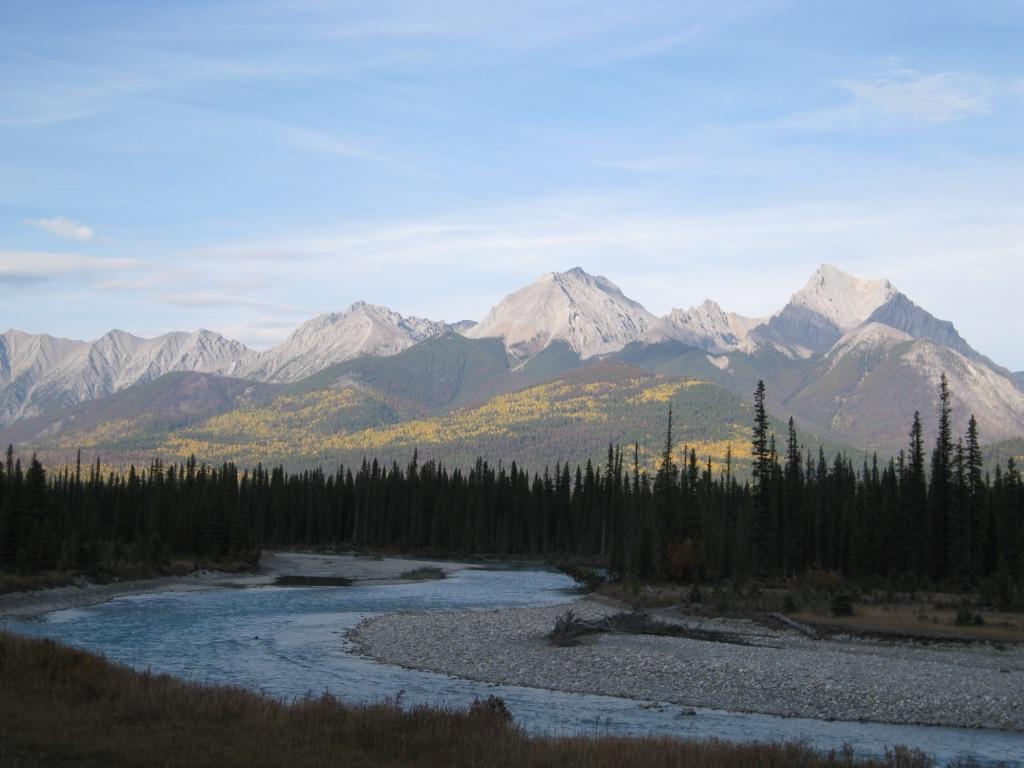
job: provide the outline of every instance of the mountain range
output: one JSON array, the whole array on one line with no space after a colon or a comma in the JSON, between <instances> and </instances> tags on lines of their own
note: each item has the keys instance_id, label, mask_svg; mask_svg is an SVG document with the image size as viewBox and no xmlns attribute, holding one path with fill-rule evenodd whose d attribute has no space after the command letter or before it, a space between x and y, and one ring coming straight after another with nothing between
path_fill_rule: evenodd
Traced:
<instances>
[{"instance_id":1,"label":"mountain range","mask_svg":"<svg viewBox=\"0 0 1024 768\"><path fill-rule=\"evenodd\" d=\"M302 324L276 347L260 353L208 330L143 339L115 329L92 343L10 331L0 335L0 438L60 458L78 446L109 456L179 455L194 449L201 458L321 462L373 453L396 457L421 446L450 461L467 461L480 452L493 459L544 461L593 458L603 442L645 438L655 426L655 411L678 398L698 411L680 412L686 442L722 455L725 443L743 443L749 400L757 379L766 381L770 411L778 418L793 417L802 431L831 443L890 454L904 445L914 411L921 411L929 434L942 372L949 378L956 430L974 413L985 442L1010 441L1024 437L1024 374L1010 372L972 348L950 322L936 318L884 280L863 280L825 264L771 317L752 318L725 311L713 300L657 318L606 278L577 269L546 275L504 298L478 322L447 323L402 315L385 307L358 302L342 312L320 315Z\"/></svg>"}]
</instances>

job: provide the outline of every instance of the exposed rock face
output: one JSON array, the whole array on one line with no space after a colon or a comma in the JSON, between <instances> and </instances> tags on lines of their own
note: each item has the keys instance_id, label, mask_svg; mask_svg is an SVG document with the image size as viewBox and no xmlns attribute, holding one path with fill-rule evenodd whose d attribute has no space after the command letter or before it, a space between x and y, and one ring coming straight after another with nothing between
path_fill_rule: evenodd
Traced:
<instances>
[{"instance_id":1,"label":"exposed rock face","mask_svg":"<svg viewBox=\"0 0 1024 768\"><path fill-rule=\"evenodd\" d=\"M830 265L825 264L819 267L802 289L792 296L790 304L816 312L842 331L850 330L864 321L879 307L885 304L896 294L896 290L888 280L867 280L856 278Z\"/></svg>"},{"instance_id":2,"label":"exposed rock face","mask_svg":"<svg viewBox=\"0 0 1024 768\"><path fill-rule=\"evenodd\" d=\"M624 296L618 287L604 277L590 275L579 267L566 272L547 274L534 283L508 296L490 311L484 319L464 334L471 338L501 337L508 351L518 358L529 358L555 341L563 341L582 358L617 351L630 342L640 339L654 323L655 317L636 302Z\"/></svg>"},{"instance_id":3,"label":"exposed rock face","mask_svg":"<svg viewBox=\"0 0 1024 768\"><path fill-rule=\"evenodd\" d=\"M297 381L336 363L362 356L386 356L395 354L422 340L439 335L450 329L446 324L417 317L406 317L385 307L358 302L343 312L320 315L302 324L281 344L261 354L241 371L241 375L261 381L282 382Z\"/></svg>"},{"instance_id":4,"label":"exposed rock face","mask_svg":"<svg viewBox=\"0 0 1024 768\"><path fill-rule=\"evenodd\" d=\"M450 329L456 333L464 334L476 325L478 325L476 321L466 319L450 324Z\"/></svg>"},{"instance_id":5,"label":"exposed rock face","mask_svg":"<svg viewBox=\"0 0 1024 768\"><path fill-rule=\"evenodd\" d=\"M868 319L874 311L888 302L896 295L896 290L888 280L865 280L854 277L826 263L818 268L805 285L792 296L786 307L753 332L756 339L775 345L791 355L805 358L827 350L845 333Z\"/></svg>"},{"instance_id":6,"label":"exposed rock face","mask_svg":"<svg viewBox=\"0 0 1024 768\"><path fill-rule=\"evenodd\" d=\"M78 435L105 424L129 423L142 429L153 427L159 432L185 426L251 403L274 389L273 385L255 383L241 379L191 371L173 372L145 385L130 386L110 395L72 405L66 408L48 410L36 416L23 418L0 430L4 444L37 443L58 435L65 437Z\"/></svg>"},{"instance_id":7,"label":"exposed rock face","mask_svg":"<svg viewBox=\"0 0 1024 768\"><path fill-rule=\"evenodd\" d=\"M479 324L466 320L450 325L359 302L343 312L320 315L299 326L283 343L261 354L212 332L173 333L147 340L116 330L91 343L11 331L0 336L0 425L108 395L178 370L230 376L274 384L299 381L343 361L351 361L364 385L393 393L415 411L417 397L432 403L456 401L456 393L488 393L513 387L512 381L542 381L610 354L653 372L706 379L748 398L758 380L767 382L771 406L782 416L787 410L821 435L886 453L903 445L913 411L920 410L929 431L938 377L945 371L950 381L957 430L961 430L972 412L977 417L984 442L1024 435L1024 372L1013 374L972 349L949 321L939 320L883 280L862 280L823 264L781 310L765 321L727 312L712 300L658 319L605 278L577 269L547 275L501 300ZM380 366L372 359L395 355L430 339L400 366ZM384 381L385 377L416 382L411 388ZM442 342L456 338L467 347Z\"/></svg>"},{"instance_id":8,"label":"exposed rock face","mask_svg":"<svg viewBox=\"0 0 1024 768\"><path fill-rule=\"evenodd\" d=\"M147 382L173 371L194 371L226 375L235 374L254 353L243 345L208 330L169 333L152 339L141 338L115 329L94 342L60 339L46 335L33 335L11 330L0 336L0 423L6 423L56 407L69 405L109 394L134 384Z\"/></svg>"},{"instance_id":9,"label":"exposed rock face","mask_svg":"<svg viewBox=\"0 0 1024 768\"><path fill-rule=\"evenodd\" d=\"M705 300L702 304L689 310L673 309L669 315L656 321L644 337L644 341L652 343L674 340L718 354L748 348L747 338L751 330L763 321L744 317L735 313L727 313L713 300Z\"/></svg>"},{"instance_id":10,"label":"exposed rock face","mask_svg":"<svg viewBox=\"0 0 1024 768\"><path fill-rule=\"evenodd\" d=\"M810 421L822 425L860 447L873 448L899 445L904 443L911 414L920 411L929 440L934 431L934 413L937 406L937 382L944 372L947 376L952 396L954 431L964 432L971 414L976 416L984 441L996 441L1024 434L1024 394L1008 377L981 360L926 338L915 339L911 334L872 320L848 333L816 363L804 386L786 400L786 406Z\"/></svg>"},{"instance_id":11,"label":"exposed rock face","mask_svg":"<svg viewBox=\"0 0 1024 768\"><path fill-rule=\"evenodd\" d=\"M961 337L951 322L939 320L913 302L901 293L897 293L892 299L874 311L868 319L904 331L914 339L927 339L956 350L968 356L977 354Z\"/></svg>"}]
</instances>

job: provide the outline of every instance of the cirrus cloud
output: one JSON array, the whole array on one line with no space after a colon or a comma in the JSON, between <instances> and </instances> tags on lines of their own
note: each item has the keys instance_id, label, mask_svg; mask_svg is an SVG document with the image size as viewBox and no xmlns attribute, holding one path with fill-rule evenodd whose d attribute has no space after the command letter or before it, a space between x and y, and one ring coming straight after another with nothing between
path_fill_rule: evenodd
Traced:
<instances>
[{"instance_id":1,"label":"cirrus cloud","mask_svg":"<svg viewBox=\"0 0 1024 768\"><path fill-rule=\"evenodd\" d=\"M73 253L29 251L0 251L0 282L28 282L53 279L68 275L129 269L138 265L137 259L122 257L96 257Z\"/></svg>"},{"instance_id":2,"label":"cirrus cloud","mask_svg":"<svg viewBox=\"0 0 1024 768\"><path fill-rule=\"evenodd\" d=\"M883 113L914 118L933 123L942 123L990 112L991 86L986 78L971 73L951 72L925 74L902 68L880 77L861 80L842 80L837 84L852 95L858 103Z\"/></svg>"}]
</instances>

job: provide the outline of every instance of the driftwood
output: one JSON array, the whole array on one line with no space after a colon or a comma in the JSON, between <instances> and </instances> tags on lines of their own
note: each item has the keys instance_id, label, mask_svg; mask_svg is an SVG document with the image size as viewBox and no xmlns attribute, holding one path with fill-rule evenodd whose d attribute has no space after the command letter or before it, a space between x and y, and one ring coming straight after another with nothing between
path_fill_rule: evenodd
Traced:
<instances>
[{"instance_id":1,"label":"driftwood","mask_svg":"<svg viewBox=\"0 0 1024 768\"><path fill-rule=\"evenodd\" d=\"M769 617L788 626L793 629L809 637L817 639L819 633L812 627L794 620L780 613L769 613Z\"/></svg>"},{"instance_id":2,"label":"driftwood","mask_svg":"<svg viewBox=\"0 0 1024 768\"><path fill-rule=\"evenodd\" d=\"M553 645L567 646L576 645L582 636L601 633L608 634L634 634L666 636L740 645L750 645L749 639L733 633L703 629L660 621L645 613L620 613L593 620L583 620L570 610L557 618L554 628L548 636Z\"/></svg>"}]
</instances>

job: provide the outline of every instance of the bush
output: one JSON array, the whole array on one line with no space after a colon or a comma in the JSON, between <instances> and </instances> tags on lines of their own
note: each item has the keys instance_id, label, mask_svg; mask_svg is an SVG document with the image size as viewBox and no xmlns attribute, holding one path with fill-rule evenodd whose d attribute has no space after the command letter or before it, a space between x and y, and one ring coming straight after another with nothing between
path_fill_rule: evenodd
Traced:
<instances>
[{"instance_id":1,"label":"bush","mask_svg":"<svg viewBox=\"0 0 1024 768\"><path fill-rule=\"evenodd\" d=\"M503 699L497 696L492 695L484 699L477 699L470 705L469 714L471 718L490 722L505 727L511 726L513 719L511 713Z\"/></svg>"},{"instance_id":2,"label":"bush","mask_svg":"<svg viewBox=\"0 0 1024 768\"><path fill-rule=\"evenodd\" d=\"M605 579L604 575L594 569L567 563L557 565L558 570L570 578L583 590L587 592L591 592L597 589L604 583Z\"/></svg>"},{"instance_id":3,"label":"bush","mask_svg":"<svg viewBox=\"0 0 1024 768\"><path fill-rule=\"evenodd\" d=\"M980 614L973 612L970 606L965 603L957 608L956 615L954 622L956 626L983 626L985 623L984 619Z\"/></svg>"},{"instance_id":4,"label":"bush","mask_svg":"<svg viewBox=\"0 0 1024 768\"><path fill-rule=\"evenodd\" d=\"M805 574L802 579L804 586L813 590L834 590L842 587L844 583L844 579L841 573L837 571L832 571L817 569L812 569Z\"/></svg>"},{"instance_id":5,"label":"bush","mask_svg":"<svg viewBox=\"0 0 1024 768\"><path fill-rule=\"evenodd\" d=\"M854 612L853 600L850 594L844 591L841 591L834 594L831 601L830 607L833 616L840 617L852 616Z\"/></svg>"}]
</instances>

